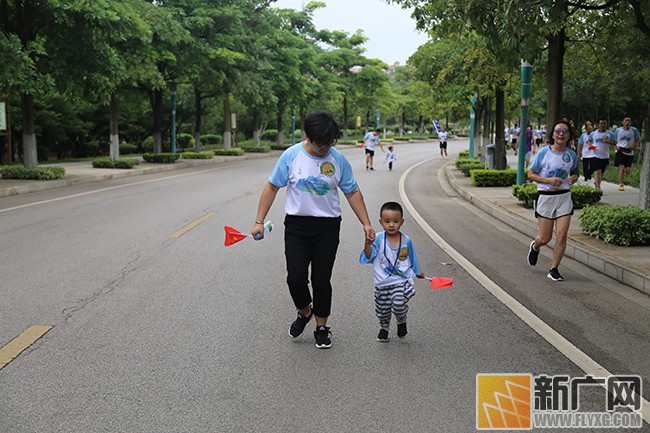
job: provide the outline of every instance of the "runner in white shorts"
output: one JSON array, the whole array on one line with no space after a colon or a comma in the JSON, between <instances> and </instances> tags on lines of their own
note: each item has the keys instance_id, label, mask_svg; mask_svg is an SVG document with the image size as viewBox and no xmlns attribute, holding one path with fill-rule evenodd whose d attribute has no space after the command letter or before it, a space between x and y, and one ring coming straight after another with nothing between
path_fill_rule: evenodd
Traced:
<instances>
[{"instance_id":1,"label":"runner in white shorts","mask_svg":"<svg viewBox=\"0 0 650 433\"><path fill-rule=\"evenodd\" d=\"M554 225L556 230L556 239L551 267L546 277L554 281L563 281L563 277L559 274L558 268L566 248L567 237L573 208L570 186L578 181L578 159L576 153L572 150L567 148L567 142L573 138L570 125L564 122L558 122L551 131L550 145L541 149L537 154L528 172L528 178L537 183L539 197L536 202L535 211L539 227L539 233L531 243L527 258L528 262L532 267L537 264L540 248L549 243L552 238Z\"/></svg>"}]
</instances>

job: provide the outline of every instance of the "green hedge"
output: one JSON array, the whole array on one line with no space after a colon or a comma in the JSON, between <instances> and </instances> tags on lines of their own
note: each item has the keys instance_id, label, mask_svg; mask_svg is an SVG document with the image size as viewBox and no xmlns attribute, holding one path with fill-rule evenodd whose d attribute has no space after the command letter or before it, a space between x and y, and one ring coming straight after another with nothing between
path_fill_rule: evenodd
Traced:
<instances>
[{"instance_id":1,"label":"green hedge","mask_svg":"<svg viewBox=\"0 0 650 433\"><path fill-rule=\"evenodd\" d=\"M214 154L220 156L240 156L245 154L244 150L238 148L234 148L229 150L222 149L218 149L214 151Z\"/></svg>"},{"instance_id":2,"label":"green hedge","mask_svg":"<svg viewBox=\"0 0 650 433\"><path fill-rule=\"evenodd\" d=\"M471 173L471 170L478 170L476 169L482 170L487 169L486 165L481 163L479 159L469 159L465 160L456 160L456 166L464 175L469 177Z\"/></svg>"},{"instance_id":3,"label":"green hedge","mask_svg":"<svg viewBox=\"0 0 650 433\"><path fill-rule=\"evenodd\" d=\"M258 146L240 146L240 147L244 152L253 153L267 153L271 151L271 150L270 146L265 146L262 145Z\"/></svg>"},{"instance_id":4,"label":"green hedge","mask_svg":"<svg viewBox=\"0 0 650 433\"><path fill-rule=\"evenodd\" d=\"M200 136L200 141L202 144L211 145L222 144L223 140L223 139L221 135L213 134L205 134Z\"/></svg>"},{"instance_id":5,"label":"green hedge","mask_svg":"<svg viewBox=\"0 0 650 433\"><path fill-rule=\"evenodd\" d=\"M143 159L147 162L154 163L173 163L180 158L180 154L176 153L162 153L156 154L150 153L146 153L142 155Z\"/></svg>"},{"instance_id":6,"label":"green hedge","mask_svg":"<svg viewBox=\"0 0 650 433\"><path fill-rule=\"evenodd\" d=\"M193 135L185 133L180 133L176 135L176 140L178 147L183 149L186 148L192 147L194 143L194 139Z\"/></svg>"},{"instance_id":7,"label":"green hedge","mask_svg":"<svg viewBox=\"0 0 650 433\"><path fill-rule=\"evenodd\" d=\"M202 152L185 152L181 154L183 159L210 159L214 156L213 152L204 151Z\"/></svg>"},{"instance_id":8,"label":"green hedge","mask_svg":"<svg viewBox=\"0 0 650 433\"><path fill-rule=\"evenodd\" d=\"M510 186L516 184L517 176L517 170L512 169L500 170L476 169L470 171L473 185L480 187Z\"/></svg>"},{"instance_id":9,"label":"green hedge","mask_svg":"<svg viewBox=\"0 0 650 433\"><path fill-rule=\"evenodd\" d=\"M128 142L121 142L119 145L119 153L124 155L137 153L138 149L137 145L126 143Z\"/></svg>"},{"instance_id":10,"label":"green hedge","mask_svg":"<svg viewBox=\"0 0 650 433\"><path fill-rule=\"evenodd\" d=\"M0 174L2 178L7 179L38 180L52 180L59 179L65 175L65 168L56 166L54 167L39 167L30 169L17 165L0 167Z\"/></svg>"},{"instance_id":11,"label":"green hedge","mask_svg":"<svg viewBox=\"0 0 650 433\"><path fill-rule=\"evenodd\" d=\"M120 159L114 161L107 157L103 157L101 158L97 158L92 160L92 164L94 168L107 168L111 169L115 168L120 169L130 169L139 164L139 160L134 158L130 158Z\"/></svg>"},{"instance_id":12,"label":"green hedge","mask_svg":"<svg viewBox=\"0 0 650 433\"><path fill-rule=\"evenodd\" d=\"M602 190L586 185L572 185L570 188L572 197L573 207L576 209L580 209L586 206L598 203L602 197ZM533 208L533 203L537 195L537 185L532 183L521 185L512 185L512 192L515 197L529 208Z\"/></svg>"},{"instance_id":13,"label":"green hedge","mask_svg":"<svg viewBox=\"0 0 650 433\"><path fill-rule=\"evenodd\" d=\"M393 140L398 141L408 141L411 139L408 137L393 137Z\"/></svg>"},{"instance_id":14,"label":"green hedge","mask_svg":"<svg viewBox=\"0 0 650 433\"><path fill-rule=\"evenodd\" d=\"M650 210L643 210L635 206L613 206L607 205L595 206L586 206L579 214L581 228L584 232L604 241L610 243L622 246L650 245Z\"/></svg>"}]
</instances>

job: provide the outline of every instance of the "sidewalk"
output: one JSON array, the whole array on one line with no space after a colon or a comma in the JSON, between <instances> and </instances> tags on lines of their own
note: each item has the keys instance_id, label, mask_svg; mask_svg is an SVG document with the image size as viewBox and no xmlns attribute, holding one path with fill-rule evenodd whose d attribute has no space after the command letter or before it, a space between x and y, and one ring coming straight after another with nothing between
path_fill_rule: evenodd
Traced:
<instances>
[{"instance_id":1,"label":"sidewalk","mask_svg":"<svg viewBox=\"0 0 650 433\"><path fill-rule=\"evenodd\" d=\"M565 255L644 293L650 294L650 247L621 247L606 243L581 233L577 210L572 218L567 247ZM211 165L232 161L280 156L281 151L273 151L265 154L247 153L242 156L222 156L207 160L180 160L173 164L162 164L144 163L139 167L131 169L94 169L89 161L72 163L54 164L66 167L66 174L61 180L48 181L0 179L0 198L5 197L67 186L99 182L107 180L161 172L196 166ZM445 167L447 179L458 194L479 208L522 233L533 238L537 233L537 222L531 209L527 209L513 196L510 188L480 188L472 186L470 178L465 176L450 162ZM626 187L624 192L618 191L618 185L602 182L603 196L600 203L611 205L631 205L638 206L639 192L636 188ZM510 153L507 158L509 167L516 168L518 160Z\"/></svg>"},{"instance_id":2,"label":"sidewalk","mask_svg":"<svg viewBox=\"0 0 650 433\"><path fill-rule=\"evenodd\" d=\"M650 295L650 246L623 247L609 244L582 233L580 229L579 210L577 210L572 217L565 255L629 286ZM447 179L456 192L474 205L501 221L533 239L539 230L533 210L527 208L513 196L511 188L495 187L474 187L470 178L465 176L450 162L445 167ZM626 186L624 191L619 191L617 185L602 181L603 196L600 203L611 205L639 205L639 189ZM517 158L510 153L507 157L508 165L512 168L517 168ZM554 239L549 245L554 246Z\"/></svg>"}]
</instances>

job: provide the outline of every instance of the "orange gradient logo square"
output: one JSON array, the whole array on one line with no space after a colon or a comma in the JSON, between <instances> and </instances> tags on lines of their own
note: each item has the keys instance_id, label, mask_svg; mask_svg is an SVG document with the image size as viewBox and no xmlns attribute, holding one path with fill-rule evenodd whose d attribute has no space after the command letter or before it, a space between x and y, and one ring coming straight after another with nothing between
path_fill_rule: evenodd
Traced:
<instances>
[{"instance_id":1,"label":"orange gradient logo square","mask_svg":"<svg viewBox=\"0 0 650 433\"><path fill-rule=\"evenodd\" d=\"M478 374L476 382L477 395L477 430L532 430L532 374Z\"/></svg>"}]
</instances>

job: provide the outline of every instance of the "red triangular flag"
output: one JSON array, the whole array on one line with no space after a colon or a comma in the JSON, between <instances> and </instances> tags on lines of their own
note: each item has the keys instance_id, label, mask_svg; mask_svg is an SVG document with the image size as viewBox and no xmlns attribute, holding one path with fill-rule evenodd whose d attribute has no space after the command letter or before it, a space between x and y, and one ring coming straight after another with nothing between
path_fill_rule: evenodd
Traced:
<instances>
[{"instance_id":1,"label":"red triangular flag","mask_svg":"<svg viewBox=\"0 0 650 433\"><path fill-rule=\"evenodd\" d=\"M433 290L448 288L451 288L453 283L453 279L451 278L437 277L431 277L430 280L430 289Z\"/></svg>"},{"instance_id":2,"label":"red triangular flag","mask_svg":"<svg viewBox=\"0 0 650 433\"><path fill-rule=\"evenodd\" d=\"M244 234L233 228L229 226L225 226L225 241L224 245L229 246L242 240L250 236L245 234Z\"/></svg>"}]
</instances>

